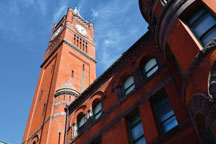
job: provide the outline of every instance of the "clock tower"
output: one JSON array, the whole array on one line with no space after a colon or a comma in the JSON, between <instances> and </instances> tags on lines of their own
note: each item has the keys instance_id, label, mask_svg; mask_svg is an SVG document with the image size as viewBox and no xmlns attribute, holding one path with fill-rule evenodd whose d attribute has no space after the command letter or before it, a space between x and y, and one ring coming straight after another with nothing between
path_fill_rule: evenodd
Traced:
<instances>
[{"instance_id":1,"label":"clock tower","mask_svg":"<svg viewBox=\"0 0 216 144\"><path fill-rule=\"evenodd\" d=\"M66 15L56 24L54 26L50 41L47 48L43 62L41 65L41 70L38 82L33 100L31 107L22 142L24 144L55 144L62 144L64 143L66 115L64 108L71 103L95 80L96 76L95 44L94 39L93 24L87 21L81 17L77 9L69 8Z\"/></svg>"}]
</instances>

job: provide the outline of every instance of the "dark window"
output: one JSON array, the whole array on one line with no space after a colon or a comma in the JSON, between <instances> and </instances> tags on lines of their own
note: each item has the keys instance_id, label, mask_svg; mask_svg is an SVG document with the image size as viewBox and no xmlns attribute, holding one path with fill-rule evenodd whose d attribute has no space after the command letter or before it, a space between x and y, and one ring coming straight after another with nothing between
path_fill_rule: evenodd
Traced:
<instances>
[{"instance_id":1,"label":"dark window","mask_svg":"<svg viewBox=\"0 0 216 144\"><path fill-rule=\"evenodd\" d=\"M126 78L123 84L123 89L124 95L127 95L134 90L135 86L134 80L133 76L130 76Z\"/></svg>"},{"instance_id":2,"label":"dark window","mask_svg":"<svg viewBox=\"0 0 216 144\"><path fill-rule=\"evenodd\" d=\"M85 123L85 119L84 114L80 114L78 117L77 128L78 126L78 134L81 132Z\"/></svg>"},{"instance_id":3,"label":"dark window","mask_svg":"<svg viewBox=\"0 0 216 144\"><path fill-rule=\"evenodd\" d=\"M42 116L45 114L46 108L46 103L44 103L43 109Z\"/></svg>"},{"instance_id":4,"label":"dark window","mask_svg":"<svg viewBox=\"0 0 216 144\"><path fill-rule=\"evenodd\" d=\"M94 120L97 120L102 114L102 104L99 100L98 102L94 104L93 109L93 114Z\"/></svg>"},{"instance_id":5,"label":"dark window","mask_svg":"<svg viewBox=\"0 0 216 144\"><path fill-rule=\"evenodd\" d=\"M169 100L165 91L162 91L157 95L152 98L151 99L151 103L153 107L158 124L159 128L161 133L165 133L169 131L171 129L177 125L178 125L178 123L174 114L174 112L171 107Z\"/></svg>"},{"instance_id":6,"label":"dark window","mask_svg":"<svg viewBox=\"0 0 216 144\"><path fill-rule=\"evenodd\" d=\"M211 13L203 6L200 7L194 11L192 13L186 20L187 25L189 26L192 31L201 43L203 45L205 45L215 37L216 37L216 20L215 16Z\"/></svg>"},{"instance_id":7,"label":"dark window","mask_svg":"<svg viewBox=\"0 0 216 144\"><path fill-rule=\"evenodd\" d=\"M132 144L146 144L145 135L144 137L144 132L140 117L138 113L137 113L133 115L128 119L128 123L130 134Z\"/></svg>"},{"instance_id":8,"label":"dark window","mask_svg":"<svg viewBox=\"0 0 216 144\"><path fill-rule=\"evenodd\" d=\"M151 58L153 59L148 60L143 67L143 72L146 78L147 78L154 74L158 69L158 67L157 62L155 58Z\"/></svg>"},{"instance_id":9,"label":"dark window","mask_svg":"<svg viewBox=\"0 0 216 144\"><path fill-rule=\"evenodd\" d=\"M39 101L42 99L43 94L43 90L41 90Z\"/></svg>"}]
</instances>

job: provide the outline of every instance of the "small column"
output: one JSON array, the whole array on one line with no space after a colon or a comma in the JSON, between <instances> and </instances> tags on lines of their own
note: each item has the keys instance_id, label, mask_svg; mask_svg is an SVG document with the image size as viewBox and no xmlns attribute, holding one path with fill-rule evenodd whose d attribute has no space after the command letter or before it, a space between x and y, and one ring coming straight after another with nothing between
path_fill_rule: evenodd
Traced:
<instances>
[{"instance_id":1,"label":"small column","mask_svg":"<svg viewBox=\"0 0 216 144\"><path fill-rule=\"evenodd\" d=\"M72 126L72 139L76 138L76 137L78 134L77 129L78 131L77 124L75 122Z\"/></svg>"}]
</instances>

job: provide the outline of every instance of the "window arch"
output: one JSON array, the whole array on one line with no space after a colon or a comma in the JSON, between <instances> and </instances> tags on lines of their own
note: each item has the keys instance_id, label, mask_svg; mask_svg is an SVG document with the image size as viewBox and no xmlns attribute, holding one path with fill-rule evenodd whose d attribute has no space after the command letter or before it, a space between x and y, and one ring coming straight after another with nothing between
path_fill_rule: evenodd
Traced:
<instances>
[{"instance_id":1,"label":"window arch","mask_svg":"<svg viewBox=\"0 0 216 144\"><path fill-rule=\"evenodd\" d=\"M134 78L131 74L131 76L127 77L124 82L123 85L123 91L124 95L127 95L134 90L135 87Z\"/></svg>"},{"instance_id":2,"label":"window arch","mask_svg":"<svg viewBox=\"0 0 216 144\"><path fill-rule=\"evenodd\" d=\"M157 62L155 58L152 58L146 62L143 67L143 72L146 78L147 78L154 74L158 69L159 68Z\"/></svg>"},{"instance_id":3,"label":"window arch","mask_svg":"<svg viewBox=\"0 0 216 144\"><path fill-rule=\"evenodd\" d=\"M101 101L97 100L98 101L93 102L93 116L94 120L96 120L101 117L102 113L102 105Z\"/></svg>"},{"instance_id":4,"label":"window arch","mask_svg":"<svg viewBox=\"0 0 216 144\"><path fill-rule=\"evenodd\" d=\"M81 112L78 116L77 121L78 135L80 133L83 128L83 127L85 123L85 115L82 113Z\"/></svg>"}]
</instances>

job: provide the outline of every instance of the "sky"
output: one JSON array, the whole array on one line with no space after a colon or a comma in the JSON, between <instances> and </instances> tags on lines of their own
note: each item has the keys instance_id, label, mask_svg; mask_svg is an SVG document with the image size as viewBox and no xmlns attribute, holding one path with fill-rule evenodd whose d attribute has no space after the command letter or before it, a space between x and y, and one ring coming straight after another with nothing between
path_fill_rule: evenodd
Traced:
<instances>
[{"instance_id":1,"label":"sky","mask_svg":"<svg viewBox=\"0 0 216 144\"><path fill-rule=\"evenodd\" d=\"M35 90L39 75L40 69L51 34L53 26L66 14L67 8L71 7L73 8L77 7L81 16L88 21L93 23L94 27L96 47L97 73L97 77L99 76L129 48L147 31L147 25L140 12L138 4L138 0L0 0L0 99L0 139L11 144L17 144L21 143Z\"/></svg>"}]
</instances>

